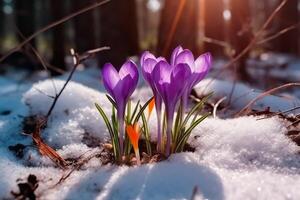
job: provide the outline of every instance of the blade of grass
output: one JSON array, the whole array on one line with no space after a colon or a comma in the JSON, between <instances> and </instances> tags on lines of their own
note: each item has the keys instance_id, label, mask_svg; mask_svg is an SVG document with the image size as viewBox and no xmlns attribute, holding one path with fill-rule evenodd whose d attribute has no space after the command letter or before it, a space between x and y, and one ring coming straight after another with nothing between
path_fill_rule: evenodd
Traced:
<instances>
[{"instance_id":1,"label":"blade of grass","mask_svg":"<svg viewBox=\"0 0 300 200\"><path fill-rule=\"evenodd\" d=\"M101 107L102 106L99 106L96 102L95 105L97 109L102 117L107 127L110 134L112 144L114 152L115 157L118 157L118 153L119 145L120 144L116 143L115 134L114 128L113 130L114 124L112 127L107 116Z\"/></svg>"},{"instance_id":2,"label":"blade of grass","mask_svg":"<svg viewBox=\"0 0 300 200\"><path fill-rule=\"evenodd\" d=\"M132 122L137 112L140 102L140 101L139 99L134 109L131 117L129 123L132 124Z\"/></svg>"},{"instance_id":3,"label":"blade of grass","mask_svg":"<svg viewBox=\"0 0 300 200\"><path fill-rule=\"evenodd\" d=\"M146 143L147 153L150 156L152 156L151 144L150 140L151 140L149 132L149 129L148 125L144 112L143 112L141 116L142 117L143 125L143 131Z\"/></svg>"},{"instance_id":4,"label":"blade of grass","mask_svg":"<svg viewBox=\"0 0 300 200\"><path fill-rule=\"evenodd\" d=\"M185 144L191 133L194 128L210 115L212 113L207 113L205 114L198 119L193 123L191 125L181 136L179 139L178 145L177 143L176 145L175 152L179 152L182 151Z\"/></svg>"},{"instance_id":5,"label":"blade of grass","mask_svg":"<svg viewBox=\"0 0 300 200\"><path fill-rule=\"evenodd\" d=\"M134 120L134 123L133 124L137 123L142 114L147 107L148 105L151 101L153 97L151 97L140 109Z\"/></svg>"},{"instance_id":6,"label":"blade of grass","mask_svg":"<svg viewBox=\"0 0 300 200\"><path fill-rule=\"evenodd\" d=\"M117 108L117 104L116 103L110 96L106 94L106 96L111 103L115 108Z\"/></svg>"},{"instance_id":7,"label":"blade of grass","mask_svg":"<svg viewBox=\"0 0 300 200\"><path fill-rule=\"evenodd\" d=\"M127 113L126 120L127 118L126 122L127 121L126 123L130 123L131 109L131 100L129 100L127 104Z\"/></svg>"},{"instance_id":8,"label":"blade of grass","mask_svg":"<svg viewBox=\"0 0 300 200\"><path fill-rule=\"evenodd\" d=\"M213 92L210 93L206 96L192 108L190 112L189 111L183 122L181 128L184 128L182 127L186 126L187 123L190 118L197 110L201 109L204 104L208 99L209 98L212 96Z\"/></svg>"},{"instance_id":9,"label":"blade of grass","mask_svg":"<svg viewBox=\"0 0 300 200\"><path fill-rule=\"evenodd\" d=\"M173 132L173 136L172 134L173 138L172 138L173 140L171 141L176 141L178 134L178 133L180 130L181 125L182 113L182 107L183 106L179 105L178 110L176 116L175 122L173 130L174 130Z\"/></svg>"}]
</instances>

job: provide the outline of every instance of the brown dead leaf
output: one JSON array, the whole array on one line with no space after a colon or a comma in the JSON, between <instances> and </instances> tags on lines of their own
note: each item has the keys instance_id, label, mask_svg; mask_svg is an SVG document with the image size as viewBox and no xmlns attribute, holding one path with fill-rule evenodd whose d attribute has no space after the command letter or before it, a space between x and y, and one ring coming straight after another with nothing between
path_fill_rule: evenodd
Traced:
<instances>
[{"instance_id":1,"label":"brown dead leaf","mask_svg":"<svg viewBox=\"0 0 300 200\"><path fill-rule=\"evenodd\" d=\"M36 126L35 130L32 134L32 138L37 147L39 151L43 156L47 156L49 158L57 165L61 168L66 169L67 163L54 149L49 146L44 142L43 141L40 135L41 129L41 127L45 124L45 120L39 120Z\"/></svg>"}]
</instances>

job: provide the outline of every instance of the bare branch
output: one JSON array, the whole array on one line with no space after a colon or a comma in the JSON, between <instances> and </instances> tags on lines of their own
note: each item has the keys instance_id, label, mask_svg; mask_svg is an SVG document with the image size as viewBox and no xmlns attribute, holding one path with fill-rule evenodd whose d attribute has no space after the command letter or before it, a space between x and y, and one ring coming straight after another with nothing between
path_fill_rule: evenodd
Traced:
<instances>
[{"instance_id":1,"label":"bare branch","mask_svg":"<svg viewBox=\"0 0 300 200\"><path fill-rule=\"evenodd\" d=\"M261 99L266 96L271 94L279 90L290 87L299 86L300 86L300 83L287 83L289 84L285 84L275 88L273 88L269 90L264 92L252 100L242 109L235 115L238 116L239 116L246 113L250 112L252 107L255 102Z\"/></svg>"},{"instance_id":2,"label":"bare branch","mask_svg":"<svg viewBox=\"0 0 300 200\"><path fill-rule=\"evenodd\" d=\"M69 20L73 18L86 12L96 8L100 6L109 2L111 0L104 0L100 2L97 2L71 14L63 18L48 25L37 31L30 36L25 40L15 47L8 51L5 55L0 58L0 63L12 53L19 50L20 49L34 38L40 34L52 28Z\"/></svg>"},{"instance_id":3,"label":"bare branch","mask_svg":"<svg viewBox=\"0 0 300 200\"><path fill-rule=\"evenodd\" d=\"M27 45L32 51L39 60L43 67L46 72L49 73L46 62L35 48L29 43ZM17 26L15 28L17 32L23 40L24 38L25 40L25 36L21 32ZM57 93L57 89L53 79L52 80L52 76L51 78L50 76L52 84L55 92L56 95Z\"/></svg>"},{"instance_id":4,"label":"bare branch","mask_svg":"<svg viewBox=\"0 0 300 200\"><path fill-rule=\"evenodd\" d=\"M226 48L231 48L231 45L228 43L224 41L219 40L212 38L208 37L204 36L206 37L203 37L203 40L204 42L213 44Z\"/></svg>"},{"instance_id":5,"label":"bare branch","mask_svg":"<svg viewBox=\"0 0 300 200\"><path fill-rule=\"evenodd\" d=\"M53 102L49 109L48 114L47 112L46 118L47 118L51 115L52 111L54 108L57 102L57 101L61 95L71 79L79 64L84 60L88 58L89 57L84 57L84 59L80 59L80 56L78 54L77 55L73 49L71 49L71 53L74 59L74 65L66 81L63 86L59 92L55 97ZM104 47L100 48L96 51L99 52L104 50L108 50L111 48L109 47Z\"/></svg>"},{"instance_id":6,"label":"bare branch","mask_svg":"<svg viewBox=\"0 0 300 200\"><path fill-rule=\"evenodd\" d=\"M288 32L299 27L300 23L300 22L296 24L295 24L281 30L275 34L270 36L270 37L265 38L257 42L257 45L260 45L275 39Z\"/></svg>"},{"instance_id":7,"label":"bare branch","mask_svg":"<svg viewBox=\"0 0 300 200\"><path fill-rule=\"evenodd\" d=\"M231 59L230 60L216 75L216 77L219 77L226 69L230 67L234 64L250 51L257 43L257 41L264 33L266 29L271 23L275 17L282 8L287 2L289 0L282 0L282 1L277 7L271 14L262 26L254 35L252 39L246 47L236 56ZM213 81L213 80L209 82L206 87L212 83Z\"/></svg>"}]
</instances>

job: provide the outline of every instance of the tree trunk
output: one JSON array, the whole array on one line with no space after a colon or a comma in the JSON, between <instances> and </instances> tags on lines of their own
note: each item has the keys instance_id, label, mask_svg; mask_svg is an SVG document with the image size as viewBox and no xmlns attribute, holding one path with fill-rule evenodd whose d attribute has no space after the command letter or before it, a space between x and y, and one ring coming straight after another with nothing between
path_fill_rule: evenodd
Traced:
<instances>
[{"instance_id":1,"label":"tree trunk","mask_svg":"<svg viewBox=\"0 0 300 200\"><path fill-rule=\"evenodd\" d=\"M238 55L249 43L252 38L252 31L250 21L251 23L250 7L249 0L231 0L230 5L231 14L230 31L230 42L234 50L234 56ZM246 67L246 61L249 55L249 53L245 54L237 63L236 62L238 79L247 81L249 78Z\"/></svg>"},{"instance_id":2,"label":"tree trunk","mask_svg":"<svg viewBox=\"0 0 300 200\"><path fill-rule=\"evenodd\" d=\"M56 67L62 69L66 69L64 60L65 58L65 25L64 23L52 28L52 57L51 64ZM64 13L64 6L65 8L63 1L59 0L51 0L50 2L52 21L55 21L62 18L65 14ZM54 75L57 75L55 71L50 72Z\"/></svg>"},{"instance_id":3,"label":"tree trunk","mask_svg":"<svg viewBox=\"0 0 300 200\"><path fill-rule=\"evenodd\" d=\"M0 30L0 52L2 52L3 44L4 37L5 33L4 29L5 25L5 16L3 10L3 0L0 0L0 27L3 27Z\"/></svg>"},{"instance_id":4,"label":"tree trunk","mask_svg":"<svg viewBox=\"0 0 300 200\"><path fill-rule=\"evenodd\" d=\"M281 30L288 27L289 26L299 23L298 2L298 0L288 0L286 4L282 9L279 16L280 16L279 23L279 30ZM298 43L299 37L299 28L297 28L289 31L283 35L278 38L277 50L281 52L286 53L297 54L299 49Z\"/></svg>"},{"instance_id":5,"label":"tree trunk","mask_svg":"<svg viewBox=\"0 0 300 200\"><path fill-rule=\"evenodd\" d=\"M100 46L107 45L111 47L111 50L99 53L99 65L102 66L105 62L110 62L116 67L120 67L124 62L128 56L135 55L137 54L139 49L138 40L138 33L137 24L136 9L135 0L114 0L105 5L100 8L99 19L100 17Z\"/></svg>"},{"instance_id":6,"label":"tree trunk","mask_svg":"<svg viewBox=\"0 0 300 200\"><path fill-rule=\"evenodd\" d=\"M86 51L89 50L96 48L96 44L95 31L94 29L95 25L94 11L90 11L76 17L72 20L74 23L75 41L76 51L81 53ZM71 6L72 12L77 11L95 2L95 0L72 0L71 2Z\"/></svg>"},{"instance_id":7,"label":"tree trunk","mask_svg":"<svg viewBox=\"0 0 300 200\"><path fill-rule=\"evenodd\" d=\"M170 56L171 52L176 46L180 45L184 47L189 49L195 53L198 53L197 40L196 42L198 30L197 11L199 2L196 0L165 0L165 3L161 13L160 23L158 36L157 55L162 55L168 57Z\"/></svg>"},{"instance_id":8,"label":"tree trunk","mask_svg":"<svg viewBox=\"0 0 300 200\"><path fill-rule=\"evenodd\" d=\"M25 0L27 1L22 0L19 0L15 1L15 8L16 12L15 13L16 21L16 25L21 34L25 37L29 37L31 35L35 32L35 0ZM34 39L29 43L34 47L36 46L36 44L35 39ZM19 34L17 34L19 41L23 41L25 39Z\"/></svg>"},{"instance_id":9,"label":"tree trunk","mask_svg":"<svg viewBox=\"0 0 300 200\"><path fill-rule=\"evenodd\" d=\"M138 26L138 30L140 42L140 45L141 49L149 49L147 48L149 44L145 43L146 40L147 42L147 37L149 33L149 19L150 21L149 15L149 11L147 7L147 4L148 2L144 0L137 0L136 2L137 6L137 10Z\"/></svg>"},{"instance_id":10,"label":"tree trunk","mask_svg":"<svg viewBox=\"0 0 300 200\"><path fill-rule=\"evenodd\" d=\"M204 0L204 6L205 6L204 10L205 30L204 28L205 34L205 36L214 39L218 40L223 41L225 40L224 31L225 28L224 23L223 13L224 7L223 0ZM222 55L224 51L223 47L220 46L215 44L209 43L205 43L205 51L209 51L213 53L215 55Z\"/></svg>"}]
</instances>

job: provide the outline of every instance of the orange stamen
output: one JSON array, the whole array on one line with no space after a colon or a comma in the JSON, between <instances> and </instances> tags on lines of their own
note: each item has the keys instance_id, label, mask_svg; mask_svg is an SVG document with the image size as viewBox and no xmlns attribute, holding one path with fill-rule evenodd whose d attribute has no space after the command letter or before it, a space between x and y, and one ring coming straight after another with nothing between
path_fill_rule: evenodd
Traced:
<instances>
[{"instance_id":1,"label":"orange stamen","mask_svg":"<svg viewBox=\"0 0 300 200\"><path fill-rule=\"evenodd\" d=\"M133 146L134 150L137 151L138 149L138 143L140 135L140 128L138 124L138 123L133 124L135 125L127 125L126 127L126 131L129 137L130 141Z\"/></svg>"},{"instance_id":2,"label":"orange stamen","mask_svg":"<svg viewBox=\"0 0 300 200\"><path fill-rule=\"evenodd\" d=\"M148 106L148 120L150 116L155 105L155 98L153 97Z\"/></svg>"}]
</instances>

